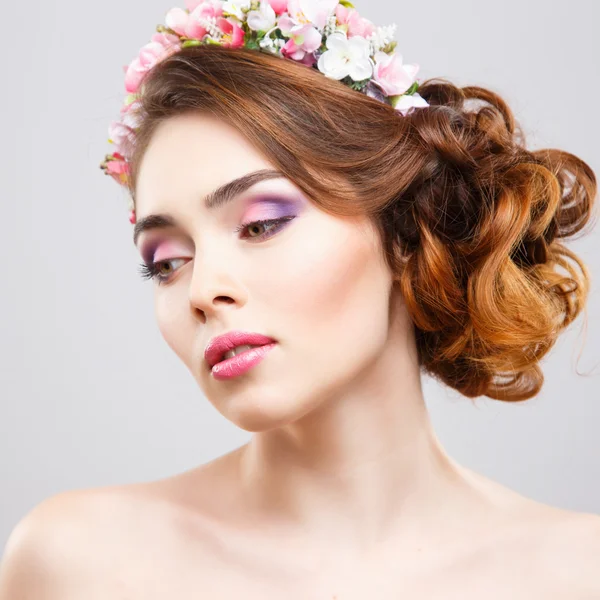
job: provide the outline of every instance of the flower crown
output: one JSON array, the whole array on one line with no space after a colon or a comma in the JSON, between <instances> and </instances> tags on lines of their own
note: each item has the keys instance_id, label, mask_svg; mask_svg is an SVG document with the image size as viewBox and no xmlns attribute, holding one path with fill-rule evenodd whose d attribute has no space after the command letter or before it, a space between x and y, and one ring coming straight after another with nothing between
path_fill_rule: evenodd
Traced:
<instances>
[{"instance_id":1,"label":"flower crown","mask_svg":"<svg viewBox=\"0 0 600 600\"><path fill-rule=\"evenodd\" d=\"M122 118L109 124L109 143L114 144L115 152L106 155L100 167L122 186L127 186L131 170L128 161L130 144L138 127L136 112L145 74L162 60L183 48L207 44L215 44L235 48L248 48L273 54L319 70L327 77L338 80L357 91L391 105L403 115L408 115L413 109L430 106L417 92L418 84L416 77L420 65L403 63L401 55L395 51L397 43L393 38L397 26L377 27L370 21L360 16L349 0L185 0L186 9L172 8L165 16L165 25L158 25L149 43L142 47L138 55L128 66L124 66L126 97L120 112ZM129 198L130 223L136 220L133 199Z\"/></svg>"}]
</instances>

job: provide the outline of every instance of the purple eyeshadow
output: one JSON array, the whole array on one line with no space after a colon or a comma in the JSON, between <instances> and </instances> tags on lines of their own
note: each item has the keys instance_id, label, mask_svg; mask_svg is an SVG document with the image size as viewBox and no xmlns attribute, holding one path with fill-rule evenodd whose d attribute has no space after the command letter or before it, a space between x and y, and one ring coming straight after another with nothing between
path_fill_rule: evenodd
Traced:
<instances>
[{"instance_id":1,"label":"purple eyeshadow","mask_svg":"<svg viewBox=\"0 0 600 600\"><path fill-rule=\"evenodd\" d=\"M258 196L250 199L245 209L241 218L243 223L249 223L253 221L275 219L298 215L303 203L302 199L291 199L280 196L269 195L267 196ZM164 245L169 245L169 241L158 238L152 242L149 242L142 248L141 253L143 259L146 264L150 264L155 261L156 251Z\"/></svg>"}]
</instances>

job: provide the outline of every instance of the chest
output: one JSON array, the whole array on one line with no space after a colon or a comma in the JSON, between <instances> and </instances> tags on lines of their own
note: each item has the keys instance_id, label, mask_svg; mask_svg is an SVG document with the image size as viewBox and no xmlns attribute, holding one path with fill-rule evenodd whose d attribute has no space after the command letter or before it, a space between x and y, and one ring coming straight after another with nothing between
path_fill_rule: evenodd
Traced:
<instances>
[{"instance_id":1,"label":"chest","mask_svg":"<svg viewBox=\"0 0 600 600\"><path fill-rule=\"evenodd\" d=\"M132 557L111 575L106 573L90 584L86 594L74 596L67 600L104 600L108 597L117 600L164 600L171 597L180 600L197 600L203 598L214 600L340 600L455 600L576 600L573 589L565 589L554 580L552 572L544 572L531 560L517 554L511 557L496 556L495 560L473 558L468 562L430 569L417 569L400 564L394 569L362 568L358 565L335 573L308 571L289 565L283 568L275 556L272 562L266 562L249 569L232 560L228 561L217 556L179 555L178 560L156 553L153 560Z\"/></svg>"},{"instance_id":2,"label":"chest","mask_svg":"<svg viewBox=\"0 0 600 600\"><path fill-rule=\"evenodd\" d=\"M465 532L428 542L391 544L366 563L332 556L314 540L299 541L289 532L276 535L272 532L250 535L247 527L224 527L202 521L152 517L133 529L131 519L122 522L113 535L107 535L105 544L89 543L75 566L73 593L62 595L61 600L199 600L374 600L590 600L594 597L581 591L577 554L562 536L539 535L523 526L512 528L516 535L489 531L467 536ZM557 537L559 543L548 543Z\"/></svg>"}]
</instances>

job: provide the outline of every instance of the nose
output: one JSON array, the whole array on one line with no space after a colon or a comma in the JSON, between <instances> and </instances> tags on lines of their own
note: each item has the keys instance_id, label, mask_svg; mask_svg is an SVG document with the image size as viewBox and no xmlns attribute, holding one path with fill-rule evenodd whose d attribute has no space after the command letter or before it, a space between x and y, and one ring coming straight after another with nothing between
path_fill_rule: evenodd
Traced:
<instances>
[{"instance_id":1,"label":"nose","mask_svg":"<svg viewBox=\"0 0 600 600\"><path fill-rule=\"evenodd\" d=\"M220 311L242 306L247 302L247 292L235 268L235 261L223 254L217 257L209 258L205 252L202 257L194 259L193 270L189 285L189 300L191 310L201 312L207 317L213 316Z\"/></svg>"}]
</instances>

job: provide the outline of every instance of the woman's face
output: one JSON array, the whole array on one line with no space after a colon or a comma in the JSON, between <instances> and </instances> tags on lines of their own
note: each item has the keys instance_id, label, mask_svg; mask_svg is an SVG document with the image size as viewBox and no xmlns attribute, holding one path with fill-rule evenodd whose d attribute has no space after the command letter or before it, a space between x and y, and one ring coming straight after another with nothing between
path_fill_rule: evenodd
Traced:
<instances>
[{"instance_id":1,"label":"woman's face","mask_svg":"<svg viewBox=\"0 0 600 600\"><path fill-rule=\"evenodd\" d=\"M389 301L393 278L382 254L376 229L366 217L337 217L323 212L289 180L281 178L263 180L220 207L206 208L203 197L222 185L249 173L274 168L235 128L209 115L190 114L172 118L158 126L141 164L136 192L138 225L148 215L160 214L170 217L175 225L142 231L136 244L145 263L155 263L162 281L154 280L155 310L160 331L169 346L186 365L209 400L222 415L244 430L258 432L289 424L356 386L356 379L383 354L389 331ZM217 381L203 355L210 338L233 330L256 332L273 338L278 343L260 363L239 377ZM262 219L285 219L269 225L247 225Z\"/></svg>"}]
</instances>

